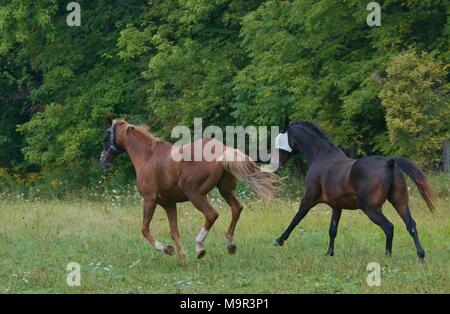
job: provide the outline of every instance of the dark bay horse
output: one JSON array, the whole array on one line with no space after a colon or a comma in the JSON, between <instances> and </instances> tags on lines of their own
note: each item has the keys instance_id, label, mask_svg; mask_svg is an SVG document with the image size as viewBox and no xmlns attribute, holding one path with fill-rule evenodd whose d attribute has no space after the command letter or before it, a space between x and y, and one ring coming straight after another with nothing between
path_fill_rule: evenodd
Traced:
<instances>
[{"instance_id":1,"label":"dark bay horse","mask_svg":"<svg viewBox=\"0 0 450 314\"><path fill-rule=\"evenodd\" d=\"M144 200L143 213L142 234L152 245L157 250L172 256L174 250L172 246L162 244L155 239L150 232L149 227L157 204L163 207L166 211L170 227L170 233L182 262L186 262L185 252L181 243L177 223L177 203L189 201L205 216L205 223L196 239L196 248L197 258L205 256L204 240L217 218L219 214L208 201L207 195L215 186L231 208L232 214L231 222L226 235L228 253L233 254L237 248L234 242L234 231L243 208L237 199L235 193L237 177L246 183L263 199L271 199L275 190L272 183L278 179L274 174L261 171L259 167L247 156L235 149L227 147L222 143L214 139L200 139L200 148L210 145L212 154L215 154L211 160L191 161L185 159L175 160L172 155L173 151L188 152L190 157L194 157L195 149L189 150L196 142L179 147L158 139L151 134L145 126L135 126L123 120L114 120L108 119L109 127L104 138L104 147L101 155L100 162L106 168L116 156L123 152L127 152L135 168L137 180L137 187Z\"/></svg>"},{"instance_id":2,"label":"dark bay horse","mask_svg":"<svg viewBox=\"0 0 450 314\"><path fill-rule=\"evenodd\" d=\"M342 209L361 209L369 217L372 222L381 227L386 236L386 254L391 255L394 230L394 225L382 214L382 206L387 200L393 205L405 224L407 229L414 241L419 257L422 261L426 255L421 245L414 220L411 214L408 204L409 200L407 184L402 171L408 175L415 183L422 197L431 211L434 209L432 198L432 191L423 173L415 165L405 158L387 158L380 156L370 156L355 160L348 157L336 146L327 137L318 127L311 123L303 121L285 123L276 141L276 149L272 157L273 167L277 168L285 163L291 154L302 154L309 166L305 179L305 192L302 198L297 212L289 225L279 238L274 241L274 245L282 246L294 229L307 214L312 207L319 203L327 203L332 209L332 216L329 231L330 240L327 255L334 256L334 242Z\"/></svg>"}]
</instances>

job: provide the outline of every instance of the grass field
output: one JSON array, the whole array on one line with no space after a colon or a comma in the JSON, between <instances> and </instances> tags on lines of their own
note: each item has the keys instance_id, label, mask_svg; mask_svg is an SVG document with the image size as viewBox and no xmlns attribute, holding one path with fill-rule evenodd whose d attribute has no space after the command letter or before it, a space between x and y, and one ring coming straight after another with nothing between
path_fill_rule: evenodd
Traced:
<instances>
[{"instance_id":1,"label":"grass field","mask_svg":"<svg viewBox=\"0 0 450 314\"><path fill-rule=\"evenodd\" d=\"M223 202L213 198L213 203L221 215L206 240L207 253L203 260L196 260L194 239L204 221L200 213L188 203L179 206L179 222L181 235L190 263L182 267L176 255L169 256L156 252L140 234L141 210L138 202L84 201L44 201L0 200L0 293L259 293L450 293L450 216L448 196L439 198L437 212L431 214L415 192L410 205L427 255L425 264L419 263L412 240L392 206L385 204L385 213L395 226L393 256L389 258L384 256L385 236L361 211L344 211L339 228L334 257L325 257L328 241L328 229L331 213L329 208L322 205L315 207L294 232L284 247L272 247L271 242L286 227L297 207L297 201L276 200L268 206L256 201L243 201L245 207L236 231L237 251L235 255L227 255L224 235L230 219L230 211ZM153 234L162 242L172 244L164 210L158 208L152 223ZM81 266L81 287L69 287L66 283L68 262L78 262ZM365 283L369 272L366 268L369 262L378 262L382 267L380 287L370 287Z\"/></svg>"}]
</instances>

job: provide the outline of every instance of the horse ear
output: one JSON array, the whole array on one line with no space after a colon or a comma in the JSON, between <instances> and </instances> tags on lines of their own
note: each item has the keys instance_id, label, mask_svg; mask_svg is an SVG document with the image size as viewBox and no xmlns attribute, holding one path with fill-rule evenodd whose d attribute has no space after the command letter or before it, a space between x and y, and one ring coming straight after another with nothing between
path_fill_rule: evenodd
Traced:
<instances>
[{"instance_id":1,"label":"horse ear","mask_svg":"<svg viewBox=\"0 0 450 314\"><path fill-rule=\"evenodd\" d=\"M281 132L283 133L287 132L287 131L289 124L289 119L286 117L281 128Z\"/></svg>"},{"instance_id":2,"label":"horse ear","mask_svg":"<svg viewBox=\"0 0 450 314\"><path fill-rule=\"evenodd\" d=\"M106 119L109 125L109 127L111 127L113 122L112 117L111 119L108 115L108 117L106 117Z\"/></svg>"}]
</instances>

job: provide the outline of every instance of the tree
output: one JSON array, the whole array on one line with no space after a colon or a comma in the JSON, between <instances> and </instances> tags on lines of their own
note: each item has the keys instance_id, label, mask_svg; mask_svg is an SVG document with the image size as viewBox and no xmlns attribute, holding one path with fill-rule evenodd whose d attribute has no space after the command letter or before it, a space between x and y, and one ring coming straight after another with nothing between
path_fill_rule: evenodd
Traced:
<instances>
[{"instance_id":1,"label":"tree","mask_svg":"<svg viewBox=\"0 0 450 314\"><path fill-rule=\"evenodd\" d=\"M121 30L131 21L137 22L146 10L146 1L130 1L112 6L109 1L82 2L82 19L80 27L67 27L66 22L66 2L48 1L34 2L15 0L0 7L0 52L6 62L2 64L2 73L7 72L12 78L17 89L9 89L4 97L14 100L19 95L24 95L20 103L2 102L2 114L8 114L14 106L23 107L23 111L32 118L18 120L16 124L22 123L17 129L25 139L21 148L27 163L35 164L44 172L51 174L60 169L62 173L71 172L80 179L80 183L85 184L91 179L92 170L96 164L101 146L103 132L106 128L105 116L142 115L143 111L144 91L139 73L139 63L134 60L122 60L118 54L120 50L117 45ZM10 69L19 69L13 73Z\"/></svg>"},{"instance_id":2,"label":"tree","mask_svg":"<svg viewBox=\"0 0 450 314\"><path fill-rule=\"evenodd\" d=\"M447 73L443 65L433 60L430 54L422 53L416 53L413 49L400 54L391 61L387 69L387 78L380 93L382 103L386 110L386 119L390 143L389 151L393 153L407 157L417 162L422 166L434 166L439 163L442 144L444 139L448 139L450 127L447 119L450 115L450 105L448 84L445 83Z\"/></svg>"},{"instance_id":3,"label":"tree","mask_svg":"<svg viewBox=\"0 0 450 314\"><path fill-rule=\"evenodd\" d=\"M52 176L58 171L64 175L71 172L83 183L96 182L99 174L97 161L105 126L104 115L126 117L133 123L147 123L157 136L170 140L170 130L177 124L191 125L195 117L202 117L205 125L278 125L284 118L312 120L324 128L341 147L357 156L390 152L384 107L379 96L384 85L387 65L401 52L411 48L419 52L426 51L442 64L450 64L450 25L448 18L450 2L441 0L420 1L414 0L382 1L382 27L370 27L365 23L368 12L364 1L295 0L289 1L261 0L135 0L112 2L106 0L81 1L81 27L67 27L66 1L50 0L34 1L22 0L0 1L0 166L24 170L39 170ZM117 169L126 170L127 159L120 156ZM132 179L134 171L118 171L126 174Z\"/></svg>"}]
</instances>

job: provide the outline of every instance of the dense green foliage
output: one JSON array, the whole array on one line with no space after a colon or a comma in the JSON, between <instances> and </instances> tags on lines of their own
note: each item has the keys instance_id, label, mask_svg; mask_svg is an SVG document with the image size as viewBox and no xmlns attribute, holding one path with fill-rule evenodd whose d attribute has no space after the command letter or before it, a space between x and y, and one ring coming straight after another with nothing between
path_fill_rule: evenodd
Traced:
<instances>
[{"instance_id":1,"label":"dense green foliage","mask_svg":"<svg viewBox=\"0 0 450 314\"><path fill-rule=\"evenodd\" d=\"M231 0L171 0L81 1L81 27L66 26L67 1L53 0L32 1L22 0L0 0L0 167L14 173L39 172L45 177L69 179L72 186L97 184L100 174L97 164L107 115L127 117L132 123L147 123L158 136L169 139L171 128L178 124L192 125L194 117L202 117L205 125L277 125L286 117L312 120L329 133L337 144L353 156L372 154L401 154L427 167L437 167L442 139L449 138L449 125L450 1L380 0L382 27L369 27L366 23L368 1L297 0L293 1ZM118 164L123 182L134 177L127 158L119 158Z\"/></svg>"},{"instance_id":2,"label":"dense green foliage","mask_svg":"<svg viewBox=\"0 0 450 314\"><path fill-rule=\"evenodd\" d=\"M441 121L443 117L450 117L449 85L445 86L445 70L425 55L419 56L414 53L406 52L393 59L387 70L387 81L379 95L386 110L386 118L391 144L390 149L405 156L415 157L420 164L425 165L439 162L440 158L436 149L449 136L450 126L448 121ZM414 138L414 145L411 145L411 137Z\"/></svg>"}]
</instances>

